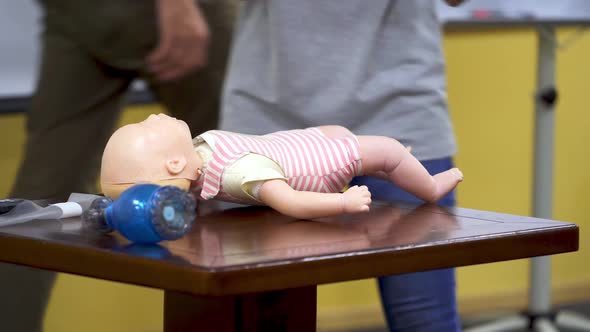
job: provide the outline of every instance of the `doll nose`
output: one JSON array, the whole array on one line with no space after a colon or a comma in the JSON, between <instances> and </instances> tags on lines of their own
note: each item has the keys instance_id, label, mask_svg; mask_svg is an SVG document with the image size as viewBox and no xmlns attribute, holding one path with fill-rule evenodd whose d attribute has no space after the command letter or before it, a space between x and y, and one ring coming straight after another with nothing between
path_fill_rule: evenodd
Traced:
<instances>
[{"instance_id":1,"label":"doll nose","mask_svg":"<svg viewBox=\"0 0 590 332\"><path fill-rule=\"evenodd\" d=\"M150 114L146 120L158 120L160 119L158 115L152 114Z\"/></svg>"},{"instance_id":2,"label":"doll nose","mask_svg":"<svg viewBox=\"0 0 590 332\"><path fill-rule=\"evenodd\" d=\"M175 119L175 118L168 115L164 113L160 113L156 116L160 119L165 120Z\"/></svg>"},{"instance_id":3,"label":"doll nose","mask_svg":"<svg viewBox=\"0 0 590 332\"><path fill-rule=\"evenodd\" d=\"M163 113L159 113L161 114L150 114L147 119L150 120L162 120L173 119L173 118Z\"/></svg>"}]
</instances>

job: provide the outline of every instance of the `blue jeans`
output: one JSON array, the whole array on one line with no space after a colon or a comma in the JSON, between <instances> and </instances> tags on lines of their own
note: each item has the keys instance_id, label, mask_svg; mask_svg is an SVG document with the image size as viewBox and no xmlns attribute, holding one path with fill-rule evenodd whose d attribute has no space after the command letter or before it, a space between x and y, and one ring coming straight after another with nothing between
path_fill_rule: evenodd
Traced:
<instances>
[{"instance_id":1,"label":"blue jeans","mask_svg":"<svg viewBox=\"0 0 590 332\"><path fill-rule=\"evenodd\" d=\"M395 332L450 332L461 331L456 299L455 268L448 268L421 272L387 276L378 278L379 287L383 308L390 331ZM372 194L374 200L388 201L421 202L421 200L387 181L369 177L356 177L350 185L367 185ZM422 161L422 163L431 174L435 174L453 167L452 158ZM443 198L438 204L445 206L455 206L455 192L453 191Z\"/></svg>"}]
</instances>

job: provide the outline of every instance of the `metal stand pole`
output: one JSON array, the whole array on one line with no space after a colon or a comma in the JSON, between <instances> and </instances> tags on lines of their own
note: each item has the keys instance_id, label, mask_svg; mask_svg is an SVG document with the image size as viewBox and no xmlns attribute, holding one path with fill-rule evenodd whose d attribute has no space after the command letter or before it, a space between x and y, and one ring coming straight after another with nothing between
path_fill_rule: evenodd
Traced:
<instances>
[{"instance_id":1,"label":"metal stand pole","mask_svg":"<svg viewBox=\"0 0 590 332\"><path fill-rule=\"evenodd\" d=\"M553 27L539 27L538 36L537 91L535 102L534 169L533 190L533 216L541 218L552 219L552 208L554 148L554 107L557 94L555 88L555 32ZM549 256L531 258L530 263L529 286L529 304L528 313L530 317L551 319L551 302L551 261ZM535 325L535 320L531 320L531 325Z\"/></svg>"},{"instance_id":2,"label":"metal stand pole","mask_svg":"<svg viewBox=\"0 0 590 332\"><path fill-rule=\"evenodd\" d=\"M556 51L554 26L539 26L538 31L538 40L537 89L535 109L534 166L533 197L533 216L541 218L551 219L552 215L553 171L554 149L554 108L557 97L557 91L555 87L555 55ZM530 259L529 292L529 302L528 309L525 313L485 324L477 327L466 329L465 332L495 332L521 330L530 330L546 332L558 331L556 325L583 331L590 331L590 319L574 314L566 312L556 313L551 307L551 263L550 256L543 256Z\"/></svg>"}]
</instances>

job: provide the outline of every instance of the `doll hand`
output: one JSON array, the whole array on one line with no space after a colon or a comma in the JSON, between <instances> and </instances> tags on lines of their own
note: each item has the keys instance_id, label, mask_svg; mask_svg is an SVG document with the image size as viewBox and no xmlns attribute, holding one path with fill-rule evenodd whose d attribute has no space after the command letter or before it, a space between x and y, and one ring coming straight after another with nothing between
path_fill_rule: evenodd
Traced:
<instances>
[{"instance_id":1,"label":"doll hand","mask_svg":"<svg viewBox=\"0 0 590 332\"><path fill-rule=\"evenodd\" d=\"M366 186L352 186L342 194L342 207L343 213L355 213L368 212L371 201L371 194Z\"/></svg>"}]
</instances>

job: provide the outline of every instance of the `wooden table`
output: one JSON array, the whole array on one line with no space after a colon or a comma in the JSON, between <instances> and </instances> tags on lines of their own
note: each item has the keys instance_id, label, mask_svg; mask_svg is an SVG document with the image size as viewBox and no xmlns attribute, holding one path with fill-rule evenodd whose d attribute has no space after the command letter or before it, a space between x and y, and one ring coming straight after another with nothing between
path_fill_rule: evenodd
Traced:
<instances>
[{"instance_id":1,"label":"wooden table","mask_svg":"<svg viewBox=\"0 0 590 332\"><path fill-rule=\"evenodd\" d=\"M165 290L164 315L164 331L314 331L316 327L316 287L320 284L448 267L469 265L574 251L578 249L578 226L570 223L458 208L444 209L433 205L405 206L374 202L370 213L311 221L299 221L281 215L267 208L252 207L221 210L207 206L201 206L196 226L182 239L151 246L131 244L117 234L102 236L81 228L81 219L73 218L58 221L40 221L0 228L0 261L156 288Z\"/></svg>"}]
</instances>

